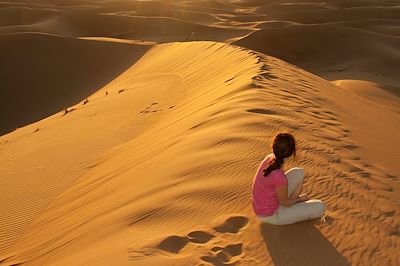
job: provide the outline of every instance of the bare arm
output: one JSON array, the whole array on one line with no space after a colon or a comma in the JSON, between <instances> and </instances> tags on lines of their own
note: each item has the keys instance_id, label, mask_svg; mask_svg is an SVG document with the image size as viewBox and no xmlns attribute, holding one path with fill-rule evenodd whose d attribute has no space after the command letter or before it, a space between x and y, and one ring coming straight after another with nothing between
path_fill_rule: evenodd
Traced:
<instances>
[{"instance_id":1,"label":"bare arm","mask_svg":"<svg viewBox=\"0 0 400 266\"><path fill-rule=\"evenodd\" d=\"M307 196L305 194L301 195L298 197L293 199L293 198L288 197L288 186L286 185L282 185L284 186L277 186L276 188L276 192L278 200L281 206L282 205L287 207L291 206L296 203L299 202L308 200Z\"/></svg>"}]
</instances>

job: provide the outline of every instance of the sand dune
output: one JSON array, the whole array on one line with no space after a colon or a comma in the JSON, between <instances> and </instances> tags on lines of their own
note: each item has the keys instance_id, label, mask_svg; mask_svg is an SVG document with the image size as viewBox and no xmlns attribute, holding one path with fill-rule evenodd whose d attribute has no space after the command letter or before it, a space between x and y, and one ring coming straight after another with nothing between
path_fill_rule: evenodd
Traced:
<instances>
[{"instance_id":1,"label":"sand dune","mask_svg":"<svg viewBox=\"0 0 400 266\"><path fill-rule=\"evenodd\" d=\"M4 21L0 26L0 34L20 32L38 32L50 34L74 37L110 37L159 42L202 40L222 41L230 38L242 36L250 32L249 29L226 28L213 26L212 19L217 21L216 17L202 13L196 13L187 11L183 14L180 10L158 15L157 11L151 12L147 12L136 6L123 10L114 10L100 4L83 8L73 9L59 5L55 8L51 8L51 5L45 6L41 9L33 9L32 7L6 8L2 8L2 13L7 17L14 17L13 21Z\"/></svg>"},{"instance_id":2,"label":"sand dune","mask_svg":"<svg viewBox=\"0 0 400 266\"><path fill-rule=\"evenodd\" d=\"M42 119L81 101L112 80L143 55L149 47L141 45L131 45L120 43L100 42L74 39L51 35L29 33L0 35L0 49L8 52L3 55L0 65L3 100L0 106L0 112L4 114L12 114L1 118L0 135L9 132L19 127Z\"/></svg>"},{"instance_id":3,"label":"sand dune","mask_svg":"<svg viewBox=\"0 0 400 266\"><path fill-rule=\"evenodd\" d=\"M288 24L281 27L277 26L257 31L234 43L243 46L278 57L308 70L318 75L329 77L333 75L339 76L338 72L343 72L341 76L350 75L368 75L370 79L375 79L375 76L389 76L388 78L396 78L395 71L399 67L400 55L397 48L400 46L400 40L395 36L358 29L338 24L313 25L295 24Z\"/></svg>"},{"instance_id":4,"label":"sand dune","mask_svg":"<svg viewBox=\"0 0 400 266\"><path fill-rule=\"evenodd\" d=\"M390 172L382 165L359 156L359 146L351 137L366 126L361 119L358 126L346 120L344 106L350 106L360 117L366 111L356 95L341 89L320 78L275 58L219 43L194 42L159 45L153 48L128 70L89 98L87 103L69 107L75 111L63 115L59 113L47 119L30 125L2 137L2 149L15 156L11 159L4 155L1 164L2 176L13 176L22 182L18 187L2 184L2 206L8 206L2 217L3 239L9 241L8 249L1 256L6 264L14 263L45 264L51 262L65 264L124 264L128 261L135 264L150 265L167 262L190 264L203 262L218 263L240 261L245 264L282 260L282 251L262 249L264 240L256 229L259 225L254 218L249 206L249 186L256 164L265 154L266 141L278 130L291 129L298 136L300 148L297 164L304 166L307 172L306 189L329 204L330 224L310 224L304 229L323 233L317 239L322 253L330 256L332 265L349 261L364 263L396 263L398 244L398 180L392 178L399 172ZM392 122L375 118L376 128L385 127L382 138L388 138L399 129L399 118L393 115ZM23 195L31 201L23 203L31 215L17 215L12 195ZM302 250L301 256L317 263L324 258L313 256L314 250ZM29 162L33 164L24 171L23 176L37 176L31 186L18 170ZM385 111L371 104L368 112L380 114ZM51 138L45 149L31 145ZM34 222L29 226L15 221L28 218ZM46 208L37 204L39 198L51 204ZM32 147L29 152L18 152L24 147ZM70 147L59 155L60 147ZM12 237L16 230L25 233ZM43 161L47 161L40 170L38 166ZM265 233L267 244L272 239ZM14 214L14 224L8 224ZM263 228L264 233L275 229ZM211 67L218 64L218 71ZM313 240L304 235L305 241Z\"/></svg>"},{"instance_id":5,"label":"sand dune","mask_svg":"<svg viewBox=\"0 0 400 266\"><path fill-rule=\"evenodd\" d=\"M59 35L76 37L85 36L93 36L102 37L107 36L135 40L139 40L160 42L197 40L201 39L216 40L223 40L239 36L249 32L249 30L239 30L219 28L200 25L171 18L163 18L124 16L109 14L94 14L88 13L84 14L74 13L69 13L65 14L59 14L52 18L35 24L9 26L0 28L0 34L16 32L40 32Z\"/></svg>"},{"instance_id":6,"label":"sand dune","mask_svg":"<svg viewBox=\"0 0 400 266\"><path fill-rule=\"evenodd\" d=\"M385 84L386 91L382 86L373 82L371 82L360 80L336 80L331 82L332 83L347 90L354 92L361 96L365 98L370 99L375 103L383 103L379 104L382 108L386 108L400 115L400 103L397 97L394 97L393 94L397 95L400 90L399 87L393 84Z\"/></svg>"},{"instance_id":7,"label":"sand dune","mask_svg":"<svg viewBox=\"0 0 400 266\"><path fill-rule=\"evenodd\" d=\"M352 90L361 96L384 105L389 102L398 102L399 93L398 80L396 72L400 67L399 14L399 8L396 2L377 3L376 1L336 1L320 3L314 2L286 4L282 3L264 4L255 8L249 8L250 13L263 16L255 26L260 29L236 41L235 44L274 56L298 66L330 81L343 80L358 80L377 84L377 91L372 87L368 87L371 92L361 93L359 87ZM379 88L386 90L383 94L379 92ZM381 97L372 97L378 93ZM395 105L393 110L398 109Z\"/></svg>"},{"instance_id":8,"label":"sand dune","mask_svg":"<svg viewBox=\"0 0 400 266\"><path fill-rule=\"evenodd\" d=\"M10 26L21 25L33 24L51 17L51 11L44 9L37 9L26 7L16 7L10 5L10 7L4 7L0 8L0 27Z\"/></svg>"},{"instance_id":9,"label":"sand dune","mask_svg":"<svg viewBox=\"0 0 400 266\"><path fill-rule=\"evenodd\" d=\"M264 15L267 18L273 20L287 20L299 23L308 24L323 23L347 20L353 21L369 19L372 17L383 18L392 18L397 19L399 11L398 3L395 2L391 3L377 4L375 0L372 5L362 3L353 7L345 7L347 8L332 6L327 3L323 4L319 3L312 4L308 3L275 3L259 7L255 9L255 13ZM350 1L342 1L346 3Z\"/></svg>"},{"instance_id":10,"label":"sand dune","mask_svg":"<svg viewBox=\"0 0 400 266\"><path fill-rule=\"evenodd\" d=\"M276 1L254 0L166 1L21 0L0 2L0 49L2 53L0 84L3 95L0 99L0 265L381 265L399 265L400 233L399 204L400 197L399 140L400 125L398 69L400 60L398 1ZM290 130L298 139L298 156L285 167L300 166L306 170L305 191L327 203L326 220L304 222L288 226L277 227L259 224L251 209L251 182L258 164L269 151L271 138L279 130Z\"/></svg>"}]
</instances>

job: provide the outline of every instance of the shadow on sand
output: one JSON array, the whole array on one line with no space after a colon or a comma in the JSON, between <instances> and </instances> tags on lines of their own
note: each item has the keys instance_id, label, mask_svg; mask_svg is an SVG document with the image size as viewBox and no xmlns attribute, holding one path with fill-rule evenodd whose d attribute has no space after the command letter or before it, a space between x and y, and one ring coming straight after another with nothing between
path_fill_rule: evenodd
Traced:
<instances>
[{"instance_id":1,"label":"shadow on sand","mask_svg":"<svg viewBox=\"0 0 400 266\"><path fill-rule=\"evenodd\" d=\"M312 221L306 221L290 225L283 225L279 226L266 224L261 224L261 232L267 248L273 261L276 266L296 265L351 265L349 261L339 253L336 249L320 232L314 225Z\"/></svg>"}]
</instances>

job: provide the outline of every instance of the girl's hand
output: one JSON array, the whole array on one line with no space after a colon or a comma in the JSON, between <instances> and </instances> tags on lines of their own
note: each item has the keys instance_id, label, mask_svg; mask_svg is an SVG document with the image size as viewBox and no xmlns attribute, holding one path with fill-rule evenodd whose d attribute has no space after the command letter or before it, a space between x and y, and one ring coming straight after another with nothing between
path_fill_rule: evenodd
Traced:
<instances>
[{"instance_id":1,"label":"girl's hand","mask_svg":"<svg viewBox=\"0 0 400 266\"><path fill-rule=\"evenodd\" d=\"M304 194L299 195L298 200L300 202L306 201L309 200L307 193L302 193Z\"/></svg>"}]
</instances>

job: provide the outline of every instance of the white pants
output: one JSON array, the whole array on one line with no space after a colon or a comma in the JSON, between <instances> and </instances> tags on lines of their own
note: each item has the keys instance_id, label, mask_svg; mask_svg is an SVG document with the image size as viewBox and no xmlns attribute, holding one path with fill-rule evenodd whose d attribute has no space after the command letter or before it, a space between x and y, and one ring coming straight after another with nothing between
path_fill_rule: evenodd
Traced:
<instances>
[{"instance_id":1,"label":"white pants","mask_svg":"<svg viewBox=\"0 0 400 266\"><path fill-rule=\"evenodd\" d=\"M272 224L281 225L290 224L305 220L317 218L322 216L325 209L325 205L321 200L311 199L306 201L297 203L289 207L287 207L280 205L277 211L271 216L261 217L257 217L263 222ZM288 197L291 195L299 183L303 182L304 176L304 169L296 167L284 172L288 180Z\"/></svg>"}]
</instances>

